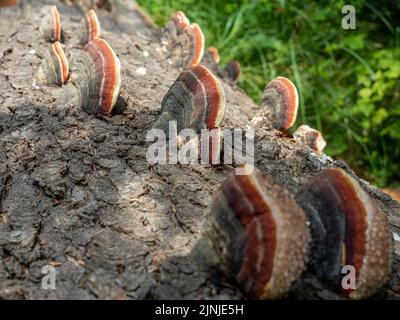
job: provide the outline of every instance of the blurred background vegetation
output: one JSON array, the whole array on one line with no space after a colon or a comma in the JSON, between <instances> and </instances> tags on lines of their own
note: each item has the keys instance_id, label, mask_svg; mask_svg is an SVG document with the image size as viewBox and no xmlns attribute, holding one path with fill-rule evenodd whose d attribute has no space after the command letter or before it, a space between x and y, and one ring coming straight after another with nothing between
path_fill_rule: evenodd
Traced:
<instances>
[{"instance_id":1,"label":"blurred background vegetation","mask_svg":"<svg viewBox=\"0 0 400 320\"><path fill-rule=\"evenodd\" d=\"M199 24L205 33L207 44L217 47L220 52L222 66L232 60L240 61L243 73L239 84L258 104L264 87L269 80L279 75L287 76L295 82L300 95L300 106L296 127L302 124L309 124L322 132L328 144L326 154L346 161L364 178L380 186L400 186L400 0L371 0L333 1L237 0L230 1L212 0L138 0L160 26L164 26L171 15L178 10L184 11L190 20ZM340 10L346 3L356 7L356 30L344 30L341 26L343 15Z\"/></svg>"}]
</instances>

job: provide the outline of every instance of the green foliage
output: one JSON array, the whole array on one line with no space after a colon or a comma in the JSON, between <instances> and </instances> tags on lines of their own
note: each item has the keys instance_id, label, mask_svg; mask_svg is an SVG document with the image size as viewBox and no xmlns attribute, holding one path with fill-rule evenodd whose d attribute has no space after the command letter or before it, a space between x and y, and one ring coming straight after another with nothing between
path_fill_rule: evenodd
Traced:
<instances>
[{"instance_id":1,"label":"green foliage","mask_svg":"<svg viewBox=\"0 0 400 320\"><path fill-rule=\"evenodd\" d=\"M277 75L287 76L295 82L300 95L300 110L296 126L306 123L322 131L328 143L327 154L347 160L362 176L381 186L396 185L400 184L400 35L400 7L397 1L384 0L377 2L362 0L355 0L351 2L356 9L357 26L355 30L345 30L341 28L342 13L341 8L347 3L342 0L336 2L273 0L236 0L232 1L208 0L199 1L191 0L141 0L140 4L148 10L159 25L164 26L170 15L177 10L183 10L192 21L198 23L205 33L208 45L214 45L219 49L223 65L232 60L240 60L243 70L243 75L239 83L255 101L259 101L265 84Z\"/></svg>"}]
</instances>

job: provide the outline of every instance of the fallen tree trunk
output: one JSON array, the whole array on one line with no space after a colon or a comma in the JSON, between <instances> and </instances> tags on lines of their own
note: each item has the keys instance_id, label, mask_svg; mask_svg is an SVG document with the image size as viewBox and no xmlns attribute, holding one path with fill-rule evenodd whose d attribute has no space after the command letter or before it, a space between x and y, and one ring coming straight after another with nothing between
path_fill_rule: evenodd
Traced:
<instances>
[{"instance_id":1,"label":"fallen tree trunk","mask_svg":"<svg viewBox=\"0 0 400 320\"><path fill-rule=\"evenodd\" d=\"M158 117L162 98L180 72L169 62L161 47L159 32L138 7L120 2L109 11L99 7L98 13L104 32L103 36L111 45L121 60L123 80L121 94L127 105L125 110L111 117L95 118L76 108L63 108L56 102L63 89L43 86L34 80L46 45L39 35L39 14L43 4L56 3L61 14L61 22L65 32L67 52L81 49L69 41L79 32L79 23L83 9L78 6L69 6L59 1L35 1L18 8L3 10L0 25L0 259L0 298L75 298L79 299L114 298L191 298L242 299L242 293L225 279L217 278L194 263L191 252L200 236L205 211L219 185L232 170L230 166L174 165L149 165L146 159L146 132ZM289 137L278 132L257 128L255 145L255 165L293 192L328 165L341 166L354 175L344 163L316 156L308 149L298 145ZM223 126L227 128L244 128L256 113L258 106L228 79L221 78L227 98L227 109ZM289 294L289 298L337 299L341 297L327 288L310 275L304 275ZM394 234L400 234L400 204L359 178L363 188L375 198L389 219ZM400 242L396 240L391 279L375 298L400 299ZM54 265L57 271L56 290L44 290L41 285L44 265ZM208 65L219 75L223 75L216 65Z\"/></svg>"}]
</instances>

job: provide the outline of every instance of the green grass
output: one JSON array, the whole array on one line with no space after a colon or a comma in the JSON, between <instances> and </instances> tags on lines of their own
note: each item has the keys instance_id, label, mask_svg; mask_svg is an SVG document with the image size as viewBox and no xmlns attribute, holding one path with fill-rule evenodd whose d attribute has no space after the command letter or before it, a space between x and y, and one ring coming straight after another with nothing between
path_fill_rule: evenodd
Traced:
<instances>
[{"instance_id":1,"label":"green grass","mask_svg":"<svg viewBox=\"0 0 400 320\"><path fill-rule=\"evenodd\" d=\"M341 9L346 3L342 1L323 3L319 1L258 0L236 1L205 0L201 1L187 0L141 0L140 4L149 12L160 26L165 25L171 14L178 10L184 11L191 21L200 24L206 36L207 46L216 46L220 52L222 66L232 60L240 60L243 72L239 85L258 103L265 84L279 74L294 80L299 92L300 108L296 126L306 123L322 131L328 143L327 153L348 162L359 174L380 186L400 185L400 51L399 47L400 33L400 8L396 1L380 1L379 5L374 1L356 0L352 2L357 11L357 30L342 30L341 25Z\"/></svg>"}]
</instances>

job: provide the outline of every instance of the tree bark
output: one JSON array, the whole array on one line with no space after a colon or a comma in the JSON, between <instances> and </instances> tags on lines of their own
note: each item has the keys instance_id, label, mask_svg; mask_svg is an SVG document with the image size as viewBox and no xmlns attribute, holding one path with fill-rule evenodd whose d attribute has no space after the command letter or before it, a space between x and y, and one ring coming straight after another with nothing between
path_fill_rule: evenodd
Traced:
<instances>
[{"instance_id":1,"label":"tree bark","mask_svg":"<svg viewBox=\"0 0 400 320\"><path fill-rule=\"evenodd\" d=\"M59 1L26 1L16 9L3 9L0 23L0 298L43 299L128 299L189 298L200 299L245 298L233 283L204 269L194 261L192 251L200 237L206 209L219 185L232 170L231 166L175 165L149 165L146 159L146 132L158 117L162 98L180 71L169 63L160 40L160 33L151 21L136 5L118 1L99 1L98 15L102 26L104 39L108 41L121 60L123 81L121 92L126 108L111 117L94 117L73 106L66 108L57 102L64 89L44 86L34 80L47 44L39 35L40 11L43 5L55 2L60 12L68 57L82 50L75 42L84 8ZM345 164L323 156L317 157L307 148L297 145L289 135L256 127L255 165L294 193L311 177L327 166L341 166L355 176ZM223 127L228 128L245 128L259 108L245 93L227 79L219 67L208 60L203 62L219 75L226 93L227 107ZM338 295L310 275L305 274L294 286L287 298L341 299ZM357 178L367 192L373 196L387 215L394 234L400 235L400 204L364 181ZM374 297L381 299L400 299L400 242L396 241L390 282ZM52 264L56 269L56 290L42 289L42 267ZM144 67L146 73L136 71Z\"/></svg>"}]
</instances>

